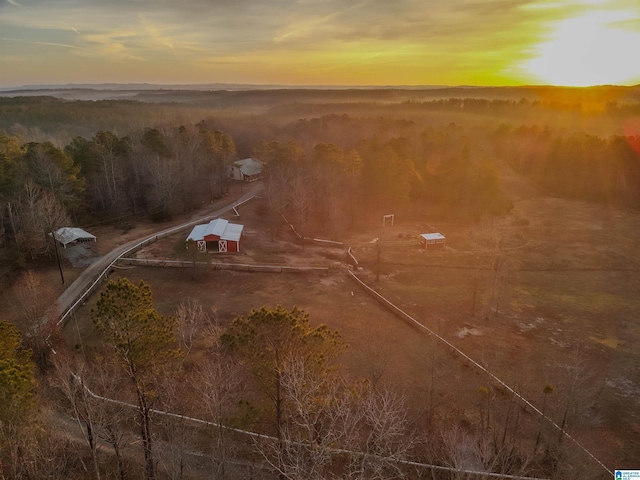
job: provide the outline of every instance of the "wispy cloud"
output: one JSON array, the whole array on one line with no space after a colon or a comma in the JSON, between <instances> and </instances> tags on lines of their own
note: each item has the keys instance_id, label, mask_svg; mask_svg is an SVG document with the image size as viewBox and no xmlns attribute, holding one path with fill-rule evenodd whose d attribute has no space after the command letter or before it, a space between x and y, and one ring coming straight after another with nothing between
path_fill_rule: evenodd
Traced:
<instances>
[{"instance_id":1,"label":"wispy cloud","mask_svg":"<svg viewBox=\"0 0 640 480\"><path fill-rule=\"evenodd\" d=\"M252 83L273 83L288 78L307 83L338 82L365 82L376 76L397 74L397 83L429 83L437 76L438 83L467 83L469 76L490 83L509 75L517 82L514 65L537 56L537 45L552 38L555 23L576 17L587 9L639 11L638 0L451 0L233 0L137 0L133 2L106 0L91 3L84 0L0 0L0 27L5 37L22 40L18 42L0 39L0 48L6 55L36 64L47 60L59 67L58 77L75 82L74 75L99 79L101 75L116 76L126 82L131 71L151 82L159 75L180 76L180 81L234 81ZM639 16L618 20L617 28L637 31L640 27ZM54 56L50 50L37 49L36 45L60 47ZM38 79L24 78L24 83L35 83ZM362 70L361 80L356 79L358 67Z\"/></svg>"},{"instance_id":2,"label":"wispy cloud","mask_svg":"<svg viewBox=\"0 0 640 480\"><path fill-rule=\"evenodd\" d=\"M370 0L368 1L364 1L330 13L317 16L311 16L311 18L295 18L299 15L294 15L289 24L276 36L275 41L280 42L290 38L299 36L309 32L324 24L332 23L340 17L374 2Z\"/></svg>"},{"instance_id":3,"label":"wispy cloud","mask_svg":"<svg viewBox=\"0 0 640 480\"><path fill-rule=\"evenodd\" d=\"M80 50L82 48L75 45L71 45L58 43L48 42L33 42L31 43L35 45L48 46L59 47L71 49L76 49Z\"/></svg>"}]
</instances>

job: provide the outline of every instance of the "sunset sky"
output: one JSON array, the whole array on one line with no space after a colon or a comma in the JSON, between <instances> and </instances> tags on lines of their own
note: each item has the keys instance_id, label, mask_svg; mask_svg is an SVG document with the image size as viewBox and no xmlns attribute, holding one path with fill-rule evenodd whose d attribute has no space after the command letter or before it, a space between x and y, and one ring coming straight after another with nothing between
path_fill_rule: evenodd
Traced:
<instances>
[{"instance_id":1,"label":"sunset sky","mask_svg":"<svg viewBox=\"0 0 640 480\"><path fill-rule=\"evenodd\" d=\"M171 84L223 83L301 85L517 85L525 84L584 85L610 84L631 85L640 83L640 0L217 0L0 0L0 88L32 84L101 83L146 83Z\"/></svg>"}]
</instances>

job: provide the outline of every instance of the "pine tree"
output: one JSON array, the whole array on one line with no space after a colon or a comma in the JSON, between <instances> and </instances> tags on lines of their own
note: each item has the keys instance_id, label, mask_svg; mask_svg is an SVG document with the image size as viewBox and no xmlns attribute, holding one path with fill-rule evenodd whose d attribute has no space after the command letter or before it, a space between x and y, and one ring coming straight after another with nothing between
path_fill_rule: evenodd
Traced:
<instances>
[{"instance_id":1,"label":"pine tree","mask_svg":"<svg viewBox=\"0 0 640 480\"><path fill-rule=\"evenodd\" d=\"M155 478L150 419L152 406L158 392L155 386L155 380L161 368L179 355L174 332L176 321L173 317L160 315L153 306L151 288L142 281L136 286L127 279L123 278L108 283L92 313L92 317L97 331L114 350L117 358L135 388L145 459L145 477L149 480Z\"/></svg>"}]
</instances>

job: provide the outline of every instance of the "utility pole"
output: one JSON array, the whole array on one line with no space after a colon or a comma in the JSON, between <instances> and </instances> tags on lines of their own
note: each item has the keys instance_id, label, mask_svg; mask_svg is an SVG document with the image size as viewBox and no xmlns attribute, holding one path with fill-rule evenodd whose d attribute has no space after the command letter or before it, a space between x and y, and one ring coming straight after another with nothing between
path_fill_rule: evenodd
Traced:
<instances>
[{"instance_id":1,"label":"utility pole","mask_svg":"<svg viewBox=\"0 0 640 480\"><path fill-rule=\"evenodd\" d=\"M55 232L52 232L52 236L54 243L54 247L57 261L60 273L61 279L63 285L65 284L65 280L64 278L62 265L61 258L58 248L58 241L56 237L55 236Z\"/></svg>"},{"instance_id":2,"label":"utility pole","mask_svg":"<svg viewBox=\"0 0 640 480\"><path fill-rule=\"evenodd\" d=\"M18 243L16 237L16 227L14 221L12 210L11 202L7 202L7 206L12 232L13 237L15 245L18 246Z\"/></svg>"},{"instance_id":3,"label":"utility pole","mask_svg":"<svg viewBox=\"0 0 640 480\"><path fill-rule=\"evenodd\" d=\"M381 250L381 235L377 240L376 245L377 243L377 260L376 265L377 263L377 268L376 281L378 281L379 283L380 277L380 270Z\"/></svg>"}]
</instances>

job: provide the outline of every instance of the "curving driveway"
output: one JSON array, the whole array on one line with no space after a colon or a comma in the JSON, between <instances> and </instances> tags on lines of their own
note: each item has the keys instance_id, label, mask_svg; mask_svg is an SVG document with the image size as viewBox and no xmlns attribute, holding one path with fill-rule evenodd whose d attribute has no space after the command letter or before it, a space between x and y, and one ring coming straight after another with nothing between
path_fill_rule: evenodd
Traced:
<instances>
[{"instance_id":1,"label":"curving driveway","mask_svg":"<svg viewBox=\"0 0 640 480\"><path fill-rule=\"evenodd\" d=\"M63 324L67 319L78 307L82 305L119 258L153 242L156 240L217 217L254 197L262 188L262 183L251 185L248 191L237 200L217 209L202 217L167 228L145 237L127 242L99 258L85 269L79 276L59 297L55 306L55 314L59 324Z\"/></svg>"}]
</instances>

